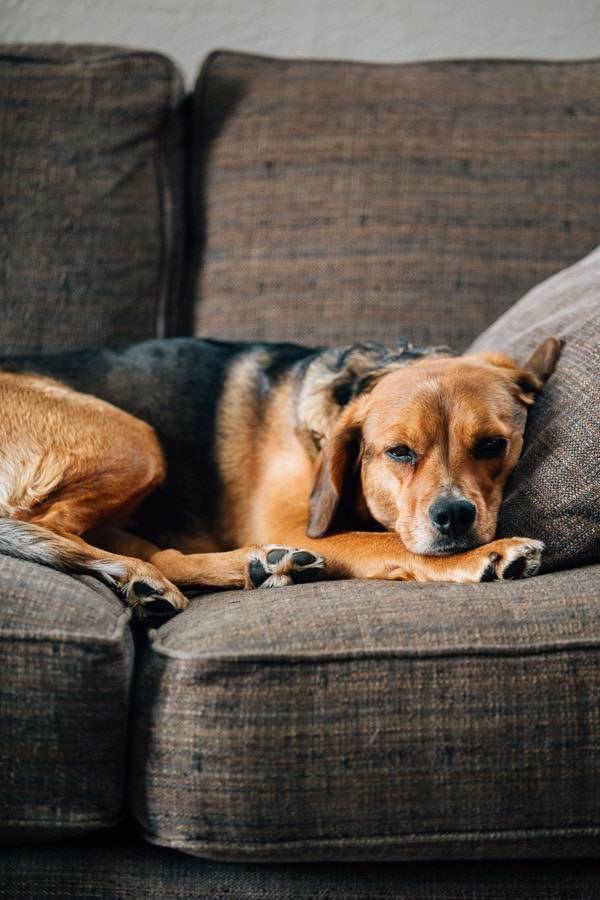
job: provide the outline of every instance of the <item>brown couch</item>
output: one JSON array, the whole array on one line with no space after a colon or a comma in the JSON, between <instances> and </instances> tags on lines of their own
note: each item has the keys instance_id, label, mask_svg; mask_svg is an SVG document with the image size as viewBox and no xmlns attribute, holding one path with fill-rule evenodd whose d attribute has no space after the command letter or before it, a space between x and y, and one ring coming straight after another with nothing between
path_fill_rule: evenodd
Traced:
<instances>
[{"instance_id":1,"label":"brown couch","mask_svg":"<svg viewBox=\"0 0 600 900\"><path fill-rule=\"evenodd\" d=\"M569 560L531 581L474 585L336 582L249 593L229 592L195 598L189 610L153 632L136 628L116 595L93 579L65 575L0 555L0 840L0 896L275 898L590 897L600 896L600 720L600 551L593 538L571 547ZM219 51L204 63L193 96L186 96L174 65L158 54L111 47L5 46L0 53L0 270L3 352L69 349L193 333L223 338L341 343L363 338L449 344L461 351L534 285L583 256L600 243L600 61L570 63L487 61L392 65L276 60Z\"/></svg>"}]
</instances>

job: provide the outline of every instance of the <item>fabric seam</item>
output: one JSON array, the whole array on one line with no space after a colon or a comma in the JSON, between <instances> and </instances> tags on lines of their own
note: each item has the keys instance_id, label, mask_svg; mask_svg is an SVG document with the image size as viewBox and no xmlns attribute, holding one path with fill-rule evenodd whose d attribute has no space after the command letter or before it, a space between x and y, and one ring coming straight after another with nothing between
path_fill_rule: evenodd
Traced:
<instances>
[{"instance_id":1,"label":"fabric seam","mask_svg":"<svg viewBox=\"0 0 600 900\"><path fill-rule=\"evenodd\" d=\"M0 61L15 62L54 66L89 65L113 61L126 58L154 59L164 63L178 71L175 63L169 56L153 51L148 51L137 49L129 49L124 47L113 52L89 56L84 54L76 57L61 57L54 59L50 57L38 56L15 53L0 52ZM95 44L82 44L81 47L86 47L93 51ZM25 42L26 46L32 42Z\"/></svg>"},{"instance_id":2,"label":"fabric seam","mask_svg":"<svg viewBox=\"0 0 600 900\"><path fill-rule=\"evenodd\" d=\"M418 660L455 658L500 657L526 657L576 651L588 651L597 652L600 648L600 641L585 640L535 645L528 647L505 647L498 645L491 645L487 647L464 647L423 650L399 650L395 648L380 648L371 650L330 652L324 653L297 653L265 655L264 653L228 654L212 655L208 652L201 654L167 648L151 642L151 650L161 657L184 661L196 661L206 663L222 663L277 664L281 663L298 664L320 662L338 662L360 660L398 659Z\"/></svg>"},{"instance_id":3,"label":"fabric seam","mask_svg":"<svg viewBox=\"0 0 600 900\"><path fill-rule=\"evenodd\" d=\"M349 67L390 68L398 69L402 68L431 67L444 65L463 66L467 67L473 64L484 64L505 66L512 65L573 66L596 64L600 63L600 57L595 56L581 59L539 59L528 57L509 57L501 58L485 57L459 58L451 57L417 61L393 62L361 60L349 60L324 57L292 57L263 54L256 54L222 48L215 48L206 58L201 69L212 63L219 57L225 56L265 62L310 65L315 63Z\"/></svg>"},{"instance_id":4,"label":"fabric seam","mask_svg":"<svg viewBox=\"0 0 600 900\"><path fill-rule=\"evenodd\" d=\"M244 852L259 850L267 851L271 848L278 850L287 849L346 847L376 845L397 842L408 844L418 844L458 842L474 843L479 841L516 840L557 836L568 837L579 837L583 835L594 837L600 835L600 825L585 826L509 829L491 829L487 831L455 831L412 833L394 833L364 837L334 838L330 837L316 838L307 840L277 841L247 843L221 841L217 842L162 837L142 828L142 834L147 840L167 846L207 848L233 850Z\"/></svg>"},{"instance_id":5,"label":"fabric seam","mask_svg":"<svg viewBox=\"0 0 600 900\"><path fill-rule=\"evenodd\" d=\"M77 632L70 634L59 633L51 634L39 632L29 632L22 630L0 628L0 642L17 640L23 642L56 644L57 643L82 645L83 640L87 642L86 647L97 646L101 647L108 646L118 646L132 617L132 610L126 609L116 617L115 626L111 634L106 636L92 636L83 632Z\"/></svg>"},{"instance_id":6,"label":"fabric seam","mask_svg":"<svg viewBox=\"0 0 600 900\"><path fill-rule=\"evenodd\" d=\"M59 821L41 818L37 819L3 819L0 823L0 829L6 829L6 827L22 827L26 828L51 826L55 830L63 828L76 828L80 825L87 826L108 827L113 828L121 822L120 816L101 819L95 816L88 818L81 816L72 821Z\"/></svg>"}]
</instances>

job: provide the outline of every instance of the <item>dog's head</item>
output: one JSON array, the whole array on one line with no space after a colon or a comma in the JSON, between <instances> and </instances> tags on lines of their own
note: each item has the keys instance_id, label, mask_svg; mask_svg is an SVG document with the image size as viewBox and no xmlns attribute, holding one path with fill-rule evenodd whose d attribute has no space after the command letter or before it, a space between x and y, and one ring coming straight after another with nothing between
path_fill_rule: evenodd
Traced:
<instances>
[{"instance_id":1,"label":"dog's head","mask_svg":"<svg viewBox=\"0 0 600 900\"><path fill-rule=\"evenodd\" d=\"M439 555L462 551L493 540L504 487L521 453L528 406L554 369L561 349L560 341L549 337L540 345L523 368L504 356L487 352L469 356L419 360L383 375L345 408L323 446L310 503L309 536L320 537L332 529L346 491L355 491L376 522L399 534L408 550L418 554Z\"/></svg>"}]
</instances>

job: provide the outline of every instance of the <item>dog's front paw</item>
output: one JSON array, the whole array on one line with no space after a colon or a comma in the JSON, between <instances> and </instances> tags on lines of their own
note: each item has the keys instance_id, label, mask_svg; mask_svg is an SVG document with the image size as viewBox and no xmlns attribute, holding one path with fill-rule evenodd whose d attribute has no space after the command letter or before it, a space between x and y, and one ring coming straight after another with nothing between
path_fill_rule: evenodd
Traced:
<instances>
[{"instance_id":1,"label":"dog's front paw","mask_svg":"<svg viewBox=\"0 0 600 900\"><path fill-rule=\"evenodd\" d=\"M323 557L306 550L272 545L268 545L254 549L250 557L246 582L246 588L277 587L313 580L318 571L324 568L325 564Z\"/></svg>"},{"instance_id":2,"label":"dog's front paw","mask_svg":"<svg viewBox=\"0 0 600 900\"><path fill-rule=\"evenodd\" d=\"M512 580L534 576L539 571L544 545L542 541L525 538L510 538L493 541L486 549L488 553L488 558L479 581Z\"/></svg>"}]
</instances>

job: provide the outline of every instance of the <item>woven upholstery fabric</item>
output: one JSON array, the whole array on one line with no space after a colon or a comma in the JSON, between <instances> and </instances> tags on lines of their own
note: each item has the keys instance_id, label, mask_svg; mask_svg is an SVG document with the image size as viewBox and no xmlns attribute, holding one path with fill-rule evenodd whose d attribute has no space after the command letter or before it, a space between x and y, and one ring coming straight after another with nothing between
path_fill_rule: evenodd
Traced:
<instances>
[{"instance_id":1,"label":"woven upholstery fabric","mask_svg":"<svg viewBox=\"0 0 600 900\"><path fill-rule=\"evenodd\" d=\"M176 331L181 274L183 231L182 197L183 189L181 130L178 107L183 93L179 75L171 61L155 53L99 46L0 45L0 307L2 314L2 351L7 352L71 349L167 335Z\"/></svg>"},{"instance_id":2,"label":"woven upholstery fabric","mask_svg":"<svg viewBox=\"0 0 600 900\"><path fill-rule=\"evenodd\" d=\"M118 597L94 579L70 577L35 564L0 556L0 841L65 837L113 825L118 819L123 803L128 703L133 651L128 615Z\"/></svg>"},{"instance_id":3,"label":"woven upholstery fabric","mask_svg":"<svg viewBox=\"0 0 600 900\"><path fill-rule=\"evenodd\" d=\"M234 339L289 339L308 344L346 343L370 338L388 342L405 335L417 344L446 343L460 351L529 288L592 249L598 242L600 198L600 61L566 63L477 61L390 65L271 59L219 51L207 60L196 87L197 216L203 220L204 263L197 280L196 333Z\"/></svg>"},{"instance_id":4,"label":"woven upholstery fabric","mask_svg":"<svg viewBox=\"0 0 600 900\"><path fill-rule=\"evenodd\" d=\"M600 566L523 581L475 585L419 584L356 581L321 583L242 595L232 592L204 597L155 633L140 664L133 713L132 805L144 835L149 841L211 858L276 861L518 857L597 854L600 831L600 641Z\"/></svg>"},{"instance_id":5,"label":"woven upholstery fabric","mask_svg":"<svg viewBox=\"0 0 600 900\"><path fill-rule=\"evenodd\" d=\"M592 860L556 861L451 862L418 864L400 863L277 865L216 863L121 839L72 842L68 844L14 847L0 850L0 897L12 900L39 900L46 897L76 897L80 900L114 900L119 897L152 900L320 900L494 900L596 900L600 893L600 863Z\"/></svg>"},{"instance_id":6,"label":"woven upholstery fabric","mask_svg":"<svg viewBox=\"0 0 600 900\"><path fill-rule=\"evenodd\" d=\"M544 540L547 546L543 562L545 570L600 560L600 251L600 246L583 260L536 287L476 340L470 350L501 350L523 363L545 337L552 335L564 339L565 343L557 368L529 412L523 455L507 487L499 521L499 535L528 535Z\"/></svg>"}]
</instances>

